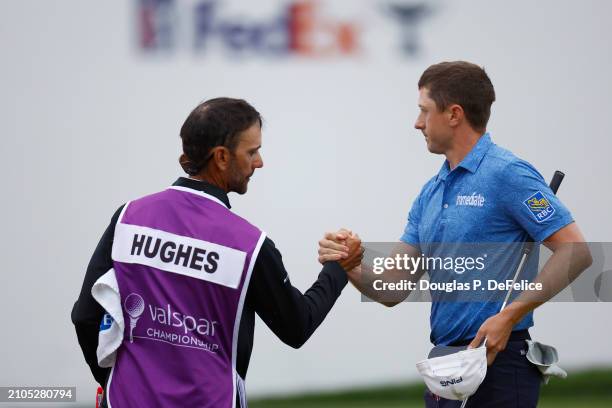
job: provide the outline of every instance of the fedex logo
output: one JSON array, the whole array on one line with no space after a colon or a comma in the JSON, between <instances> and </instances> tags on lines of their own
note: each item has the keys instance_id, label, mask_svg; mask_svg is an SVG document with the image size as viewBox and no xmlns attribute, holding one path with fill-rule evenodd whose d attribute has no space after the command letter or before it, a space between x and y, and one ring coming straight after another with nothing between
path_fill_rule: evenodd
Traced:
<instances>
[{"instance_id":1,"label":"fedex logo","mask_svg":"<svg viewBox=\"0 0 612 408\"><path fill-rule=\"evenodd\" d=\"M179 2L174 0L140 0L138 16L140 46L144 51L171 50L180 38L181 34L187 34L187 38L196 52L204 52L212 48L217 48L239 54L252 53L282 56L294 54L314 57L336 55L349 55L358 52L359 30L355 23L327 18L319 13L317 4L312 1L303 1L293 2L284 7L275 15L259 21L251 21L223 14L223 6L221 2L212 0L203 0L191 2L192 8L186 13L178 7ZM181 32L181 25L189 21L188 30Z\"/></svg>"},{"instance_id":2,"label":"fedex logo","mask_svg":"<svg viewBox=\"0 0 612 408\"><path fill-rule=\"evenodd\" d=\"M442 8L424 0L380 0L380 4L370 5L359 3L347 3L344 7L360 11L359 24L352 18L332 16L322 5L322 1L312 0L300 0L284 3L267 15L255 17L245 16L242 6L237 14L229 2L218 0L134 0L139 3L136 14L137 35L139 48L148 53L171 53L182 47L200 55L218 52L239 56L287 57L298 56L310 58L331 57L343 57L365 52L364 45L372 42L365 41L364 35L380 27L374 12L379 12L396 26L397 40L377 42L381 44L395 44L400 53L412 57L420 52L421 44L419 29L423 20L431 15L432 11Z\"/></svg>"}]
</instances>

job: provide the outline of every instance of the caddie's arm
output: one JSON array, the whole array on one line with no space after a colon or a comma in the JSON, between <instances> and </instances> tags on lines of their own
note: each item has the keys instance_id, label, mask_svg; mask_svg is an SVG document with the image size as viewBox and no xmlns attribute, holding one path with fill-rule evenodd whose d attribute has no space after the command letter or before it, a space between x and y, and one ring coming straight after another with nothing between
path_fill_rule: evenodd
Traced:
<instances>
[{"instance_id":1,"label":"caddie's arm","mask_svg":"<svg viewBox=\"0 0 612 408\"><path fill-rule=\"evenodd\" d=\"M281 341L294 348L300 348L310 337L324 320L347 283L347 276L345 271L355 268L361 261L362 255L361 242L354 239L347 241L349 256L344 259L325 264L319 274L317 279L307 291L303 294L292 285L283 263L281 254L270 239L266 238L256 262L247 295L247 302L252 305L259 316Z\"/></svg>"},{"instance_id":2,"label":"caddie's arm","mask_svg":"<svg viewBox=\"0 0 612 408\"><path fill-rule=\"evenodd\" d=\"M80 347L94 377L99 384L104 386L111 369L99 367L96 352L97 348L100 323L105 311L91 295L91 289L96 280L106 273L113 266L111 255L115 226L123 207L122 205L114 214L107 228L101 238L91 258L86 271L79 296L73 307L71 314L71 319L74 325Z\"/></svg>"}]
</instances>

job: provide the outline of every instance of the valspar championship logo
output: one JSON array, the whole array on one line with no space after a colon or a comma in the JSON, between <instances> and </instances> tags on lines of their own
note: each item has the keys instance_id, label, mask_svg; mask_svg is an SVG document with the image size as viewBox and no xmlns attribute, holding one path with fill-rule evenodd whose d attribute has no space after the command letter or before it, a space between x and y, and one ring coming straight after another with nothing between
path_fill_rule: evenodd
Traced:
<instances>
[{"instance_id":1,"label":"valspar championship logo","mask_svg":"<svg viewBox=\"0 0 612 408\"><path fill-rule=\"evenodd\" d=\"M281 2L271 9L262 7L256 2L239 2L207 0L137 0L136 21L136 34L139 48L146 53L171 53L181 49L200 55L219 53L237 56L286 57L293 55L310 58L350 56L367 52L365 44L372 43L363 38L386 22L394 28L396 39L387 42L395 45L400 54L414 57L421 49L419 31L422 21L438 8L433 6L434 0L403 0L373 2L365 5L351 2L340 5L329 2L309 0Z\"/></svg>"},{"instance_id":2,"label":"valspar championship logo","mask_svg":"<svg viewBox=\"0 0 612 408\"><path fill-rule=\"evenodd\" d=\"M142 296L136 293L130 293L123 302L124 309L129 317L129 340L131 344L136 339L160 341L175 346L194 348L214 353L219 349L219 345L215 343L219 322L202 317L197 317L183 313L175 309L172 305L168 304L161 306L146 303Z\"/></svg>"},{"instance_id":3,"label":"valspar championship logo","mask_svg":"<svg viewBox=\"0 0 612 408\"><path fill-rule=\"evenodd\" d=\"M144 310L144 302L143 298L139 294L132 293L127 296L124 302L124 308L130 319L130 343L133 343L133 331L136 326L137 322L142 314Z\"/></svg>"}]
</instances>

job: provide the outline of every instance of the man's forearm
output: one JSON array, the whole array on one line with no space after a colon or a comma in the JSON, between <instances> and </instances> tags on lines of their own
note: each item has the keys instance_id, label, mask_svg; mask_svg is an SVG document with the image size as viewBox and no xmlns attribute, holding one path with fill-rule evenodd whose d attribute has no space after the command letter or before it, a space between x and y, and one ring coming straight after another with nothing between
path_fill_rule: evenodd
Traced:
<instances>
[{"instance_id":1,"label":"man's forearm","mask_svg":"<svg viewBox=\"0 0 612 408\"><path fill-rule=\"evenodd\" d=\"M516 325L525 315L554 297L572 282L586 269L591 265L592 259L587 244L583 242L576 243L566 243L558 245L554 250L553 254L533 281L536 284L541 283L542 290L535 290L525 291L502 312L508 316Z\"/></svg>"},{"instance_id":2,"label":"man's forearm","mask_svg":"<svg viewBox=\"0 0 612 408\"><path fill-rule=\"evenodd\" d=\"M372 300L387 306L393 306L405 300L411 293L407 282L415 283L420 280L424 272L421 270L413 271L390 269L386 270L381 274L375 274L369 265L362 264L358 270L353 270L347 273L350 282L365 296Z\"/></svg>"},{"instance_id":3,"label":"man's forearm","mask_svg":"<svg viewBox=\"0 0 612 408\"><path fill-rule=\"evenodd\" d=\"M372 300L387 306L392 306L402 301L392 302L388 298L386 302L384 296L381 292L374 289L374 283L376 279L380 279L380 276L373 274L372 269L368 266L363 264L347 273L348 278L352 285L363 295ZM409 294L406 294L405 298Z\"/></svg>"}]
</instances>

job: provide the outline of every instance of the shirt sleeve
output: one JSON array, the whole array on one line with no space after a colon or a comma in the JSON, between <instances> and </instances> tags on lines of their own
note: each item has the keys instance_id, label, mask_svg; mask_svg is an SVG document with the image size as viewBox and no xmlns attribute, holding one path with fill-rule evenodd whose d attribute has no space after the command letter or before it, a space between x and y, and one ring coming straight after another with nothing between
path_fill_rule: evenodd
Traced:
<instances>
[{"instance_id":1,"label":"shirt sleeve","mask_svg":"<svg viewBox=\"0 0 612 408\"><path fill-rule=\"evenodd\" d=\"M530 164L522 160L518 160L509 164L503 171L503 178L500 182L504 183L503 208L512 219L525 230L534 241L541 242L574 220L570 212L552 191L540 173Z\"/></svg>"},{"instance_id":2,"label":"shirt sleeve","mask_svg":"<svg viewBox=\"0 0 612 408\"><path fill-rule=\"evenodd\" d=\"M409 212L406 226L405 227L404 232L400 239L400 241L413 246L416 248L420 248L419 237L419 227L421 216L421 204L420 206L422 192L414 201L410 211Z\"/></svg>"},{"instance_id":3,"label":"shirt sleeve","mask_svg":"<svg viewBox=\"0 0 612 408\"><path fill-rule=\"evenodd\" d=\"M122 205L114 214L109 225L103 234L91 258L86 271L80 294L72 309L71 318L75 328L80 347L94 377L100 385L104 387L110 369L99 367L96 354L98 343L99 326L105 311L92 296L91 289L96 280L113 267L111 256L115 225L123 207Z\"/></svg>"},{"instance_id":4,"label":"shirt sleeve","mask_svg":"<svg viewBox=\"0 0 612 408\"><path fill-rule=\"evenodd\" d=\"M295 348L301 347L321 324L335 303L348 281L345 271L338 262L329 262L325 263L317 279L309 289L303 294L291 284L288 274L283 264L281 254L270 239L266 238L258 255L249 287L249 292L248 296L254 307L256 313L281 341Z\"/></svg>"}]
</instances>

